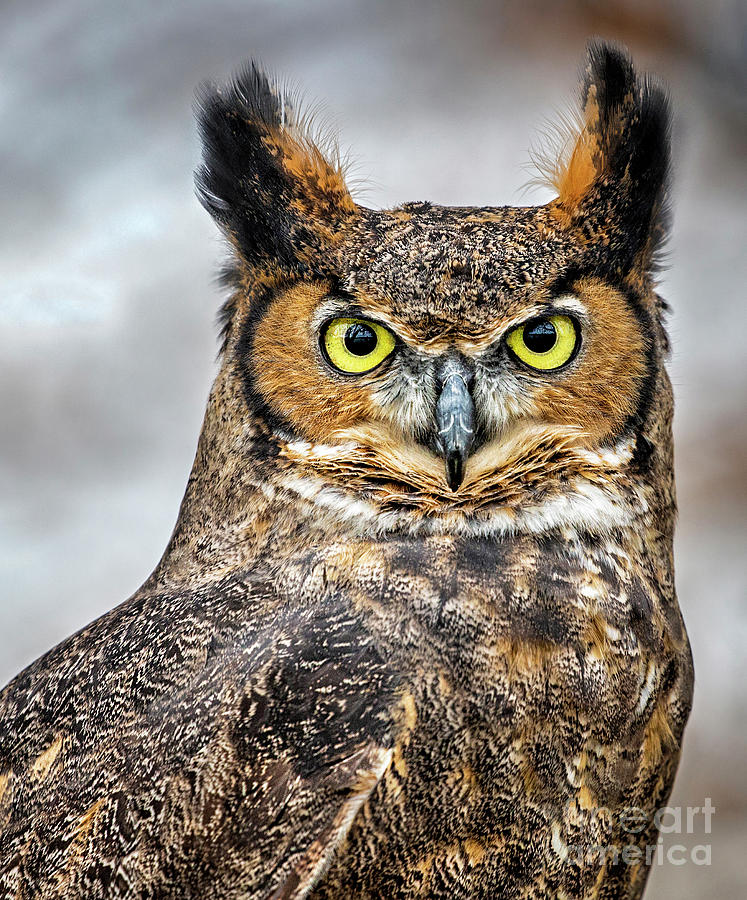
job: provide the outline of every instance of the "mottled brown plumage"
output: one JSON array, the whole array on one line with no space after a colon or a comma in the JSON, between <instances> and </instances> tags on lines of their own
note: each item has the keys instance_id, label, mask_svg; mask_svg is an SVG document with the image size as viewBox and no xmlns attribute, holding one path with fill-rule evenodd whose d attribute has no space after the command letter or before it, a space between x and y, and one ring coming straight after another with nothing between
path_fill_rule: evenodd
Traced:
<instances>
[{"instance_id":1,"label":"mottled brown plumage","mask_svg":"<svg viewBox=\"0 0 747 900\"><path fill-rule=\"evenodd\" d=\"M25 669L0 696L0 897L213 898L220 900L391 898L637 898L646 884L645 847L656 842L652 814L669 796L691 699L692 664L673 585L672 397L664 365L667 345L652 272L666 225L669 111L660 87L636 77L624 51L593 45L582 90L583 123L571 151L551 166L559 198L538 208L446 208L418 203L378 212L354 204L335 159L314 146L292 105L253 67L226 88L205 88L199 113L206 153L198 190L233 246L222 358L177 526L157 570L132 598ZM390 355L361 375L339 370L325 343L330 320L370 321L394 337ZM524 363L507 341L516 328L572 321L573 352L551 371ZM626 859L586 851L599 847L630 848ZM622 815L638 807L643 827L633 833Z\"/></svg>"}]
</instances>

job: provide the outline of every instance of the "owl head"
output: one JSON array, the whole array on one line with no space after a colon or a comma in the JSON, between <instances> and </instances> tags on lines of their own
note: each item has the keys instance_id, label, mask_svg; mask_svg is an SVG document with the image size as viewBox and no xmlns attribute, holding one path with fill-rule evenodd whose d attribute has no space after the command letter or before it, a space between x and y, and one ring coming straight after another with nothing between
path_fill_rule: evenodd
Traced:
<instances>
[{"instance_id":1,"label":"owl head","mask_svg":"<svg viewBox=\"0 0 747 900\"><path fill-rule=\"evenodd\" d=\"M225 280L231 295L223 310L222 378L214 402L230 407L235 428L230 452L246 454L247 466L278 473L278 484L352 517L375 519L379 526L478 527L540 528L578 517L590 523L629 514L631 484L667 467L671 399L662 362L667 345L652 277L666 232L670 118L665 92L649 79L637 77L626 51L604 44L591 44L583 75L580 115L565 148L543 165L558 196L537 207L444 207L417 201L389 210L370 210L352 200L337 151L313 138L294 101L252 65L228 85L204 87L198 105L205 157L197 175L198 195L229 240L232 256Z\"/></svg>"}]
</instances>

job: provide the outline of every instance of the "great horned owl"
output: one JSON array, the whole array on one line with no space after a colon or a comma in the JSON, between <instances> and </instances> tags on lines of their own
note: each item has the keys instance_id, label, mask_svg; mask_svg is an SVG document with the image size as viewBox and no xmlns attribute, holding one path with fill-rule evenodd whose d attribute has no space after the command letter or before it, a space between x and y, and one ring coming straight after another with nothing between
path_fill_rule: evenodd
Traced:
<instances>
[{"instance_id":1,"label":"great horned owl","mask_svg":"<svg viewBox=\"0 0 747 900\"><path fill-rule=\"evenodd\" d=\"M231 243L230 298L223 309L222 365L210 398L196 459L172 539L156 571L132 598L28 667L0 695L0 895L21 898L315 898L634 898L642 894L656 837L653 812L668 799L691 699L692 661L673 586L672 395L664 365L667 343L653 275L667 220L669 110L662 88L636 75L625 51L596 43L588 52L578 133L551 169L558 198L539 208L447 208L419 202L377 212L353 202L336 157L313 142L292 102L253 66L227 86L204 89L199 116L205 151L197 191Z\"/></svg>"}]
</instances>

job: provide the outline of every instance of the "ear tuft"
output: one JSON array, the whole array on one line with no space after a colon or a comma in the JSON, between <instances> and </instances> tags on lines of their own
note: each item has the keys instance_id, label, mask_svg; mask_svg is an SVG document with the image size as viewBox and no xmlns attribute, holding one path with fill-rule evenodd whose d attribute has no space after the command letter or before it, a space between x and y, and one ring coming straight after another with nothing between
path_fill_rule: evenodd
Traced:
<instances>
[{"instance_id":1,"label":"ear tuft","mask_svg":"<svg viewBox=\"0 0 747 900\"><path fill-rule=\"evenodd\" d=\"M338 151L332 141L321 142L312 132L312 117L301 113L296 99L251 62L226 85L205 84L198 93L196 109L203 146L203 162L196 174L196 189L201 202L233 243L242 261L252 267L278 267L304 271L312 268L344 220L357 210L346 186Z\"/></svg>"},{"instance_id":2,"label":"ear tuft","mask_svg":"<svg viewBox=\"0 0 747 900\"><path fill-rule=\"evenodd\" d=\"M665 90L650 78L636 76L631 59L624 49L609 43L590 43L581 89L581 118L576 135L554 164L544 167L558 193L556 206L568 225L583 227L590 236L605 234L619 268L625 269L637 264L650 271L668 230L667 192L670 173L670 110Z\"/></svg>"}]
</instances>

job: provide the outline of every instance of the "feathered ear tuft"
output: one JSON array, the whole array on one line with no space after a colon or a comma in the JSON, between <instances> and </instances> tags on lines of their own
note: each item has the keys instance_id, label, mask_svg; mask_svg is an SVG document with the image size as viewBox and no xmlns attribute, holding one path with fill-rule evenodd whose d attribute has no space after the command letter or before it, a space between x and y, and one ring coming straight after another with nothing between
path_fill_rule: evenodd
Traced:
<instances>
[{"instance_id":1,"label":"feathered ear tuft","mask_svg":"<svg viewBox=\"0 0 747 900\"><path fill-rule=\"evenodd\" d=\"M346 187L338 152L331 142L321 147L311 133L311 119L300 114L294 98L275 84L252 62L226 86L204 85L197 96L197 115L203 143L203 162L196 174L196 188L202 203L232 242L242 261L252 267L312 272L323 260L323 250L347 218L354 214L357 208Z\"/></svg>"},{"instance_id":2,"label":"feathered ear tuft","mask_svg":"<svg viewBox=\"0 0 747 900\"><path fill-rule=\"evenodd\" d=\"M593 43L589 46L581 93L581 119L577 133L557 162L544 167L558 193L555 206L563 224L578 228L607 248L609 260L620 272L628 272L634 265L650 271L655 264L657 253L667 235L669 220L667 194L670 171L670 109L665 89L647 77L637 77L630 58L624 49L605 43Z\"/></svg>"}]
</instances>

